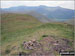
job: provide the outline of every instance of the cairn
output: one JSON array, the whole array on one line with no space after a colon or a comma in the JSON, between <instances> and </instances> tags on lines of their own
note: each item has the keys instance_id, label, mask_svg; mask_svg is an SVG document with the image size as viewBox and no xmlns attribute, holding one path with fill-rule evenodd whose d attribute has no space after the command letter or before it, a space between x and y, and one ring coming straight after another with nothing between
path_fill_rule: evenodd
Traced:
<instances>
[{"instance_id":1,"label":"cairn","mask_svg":"<svg viewBox=\"0 0 75 56\"><path fill-rule=\"evenodd\" d=\"M40 45L39 41L38 43L34 38L33 40L31 40L27 42L24 41L23 45L24 47L24 49L32 50L39 47Z\"/></svg>"}]
</instances>

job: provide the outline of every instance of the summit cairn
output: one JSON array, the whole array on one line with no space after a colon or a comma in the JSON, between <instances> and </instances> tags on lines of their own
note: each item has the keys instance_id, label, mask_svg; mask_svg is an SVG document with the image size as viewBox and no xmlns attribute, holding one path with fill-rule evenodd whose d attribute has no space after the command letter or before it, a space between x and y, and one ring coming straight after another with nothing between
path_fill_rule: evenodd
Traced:
<instances>
[{"instance_id":1,"label":"summit cairn","mask_svg":"<svg viewBox=\"0 0 75 56\"><path fill-rule=\"evenodd\" d=\"M33 50L40 47L40 44L37 40L33 39L27 42L24 41L23 43L24 49L31 50Z\"/></svg>"}]
</instances>

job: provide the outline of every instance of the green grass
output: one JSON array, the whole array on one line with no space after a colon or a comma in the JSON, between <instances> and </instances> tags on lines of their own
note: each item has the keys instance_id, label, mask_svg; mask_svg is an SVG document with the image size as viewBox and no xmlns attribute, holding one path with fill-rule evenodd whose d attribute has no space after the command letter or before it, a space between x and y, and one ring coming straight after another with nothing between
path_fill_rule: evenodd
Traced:
<instances>
[{"instance_id":1,"label":"green grass","mask_svg":"<svg viewBox=\"0 0 75 56\"><path fill-rule=\"evenodd\" d=\"M2 28L2 32L1 35L2 33L2 38L3 42L2 43L5 41L9 41L10 37L12 39L18 36L25 35L30 33L33 32L33 28L36 28L34 27L39 26L37 25L41 23L33 17L28 15L20 15L16 14L18 15L14 14L12 14L10 15L9 13L7 17L3 17L7 14L3 15L2 16L2 26L1 24ZM6 20L6 18L7 18L7 19ZM31 30L31 28L32 28L32 29Z\"/></svg>"},{"instance_id":2,"label":"green grass","mask_svg":"<svg viewBox=\"0 0 75 56\"><path fill-rule=\"evenodd\" d=\"M22 50L23 49L19 46L22 46L20 45L24 42L22 41L28 41L32 39L42 40L45 36L49 35L57 37L56 36L63 38L66 38L72 40L73 40L73 26L71 25L60 23L42 23L36 19L36 18L29 15L23 14L11 14L7 13L9 14L2 14L1 31L2 29L1 35L3 36L1 38L2 42L1 40L2 46L2 52L4 53L6 49L7 51L6 52L10 54L10 53L11 52L12 53L16 52L23 51L25 50ZM13 51L12 48L13 46L20 47L19 51L17 51L17 49ZM10 48L7 46L10 46L11 51L7 50ZM70 45L72 45L71 42ZM25 51L25 52L29 52L27 51Z\"/></svg>"}]
</instances>

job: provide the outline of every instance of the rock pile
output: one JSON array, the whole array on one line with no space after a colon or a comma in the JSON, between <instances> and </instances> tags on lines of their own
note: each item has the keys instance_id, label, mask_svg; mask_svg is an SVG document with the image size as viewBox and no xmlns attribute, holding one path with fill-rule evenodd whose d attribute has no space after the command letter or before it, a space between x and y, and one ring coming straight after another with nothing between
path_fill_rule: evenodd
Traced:
<instances>
[{"instance_id":1,"label":"rock pile","mask_svg":"<svg viewBox=\"0 0 75 56\"><path fill-rule=\"evenodd\" d=\"M27 42L24 41L23 44L24 49L28 50L28 51L32 50L32 52L28 53L20 53L25 56L27 55L28 56L53 56L58 55L54 53L57 52L59 55L60 53L60 52L68 50L71 50L73 48L68 44L70 44L70 40L69 40L65 38L57 38L59 39L52 37L46 37L44 38L39 42L38 41L34 39Z\"/></svg>"},{"instance_id":2,"label":"rock pile","mask_svg":"<svg viewBox=\"0 0 75 56\"><path fill-rule=\"evenodd\" d=\"M37 41L34 39L33 40L26 42L24 41L23 43L24 49L33 50L40 47L41 44Z\"/></svg>"}]
</instances>

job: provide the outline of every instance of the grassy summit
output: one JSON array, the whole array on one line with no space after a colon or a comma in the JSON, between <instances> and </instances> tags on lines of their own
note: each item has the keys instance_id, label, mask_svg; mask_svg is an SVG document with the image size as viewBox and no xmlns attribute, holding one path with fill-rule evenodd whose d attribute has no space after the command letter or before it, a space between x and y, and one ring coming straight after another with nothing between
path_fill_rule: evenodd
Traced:
<instances>
[{"instance_id":1,"label":"grassy summit","mask_svg":"<svg viewBox=\"0 0 75 56\"><path fill-rule=\"evenodd\" d=\"M42 36L46 36L47 38L47 34L49 36L55 36L53 37L57 39L61 38L65 38L69 40L70 40L70 41L69 45L73 46L73 26L71 25L66 24L62 23L43 23L39 21L34 17L29 15L23 14L17 14L10 13L6 14L2 14L1 17L2 21L1 22L1 28L2 32L0 33L2 34L1 41L2 39L1 43L2 49L2 54L7 54L5 55L17 53L21 51L25 51L20 48L22 47L20 47L23 42L24 41L28 41L32 39L38 39L36 40L40 41L44 38L46 38ZM12 48L17 47L14 49ZM18 46L19 48L17 51Z\"/></svg>"}]
</instances>

